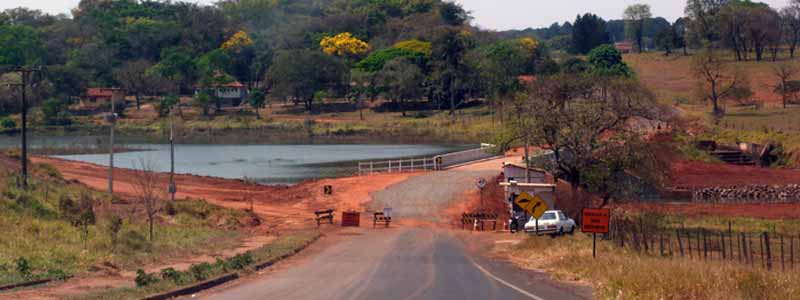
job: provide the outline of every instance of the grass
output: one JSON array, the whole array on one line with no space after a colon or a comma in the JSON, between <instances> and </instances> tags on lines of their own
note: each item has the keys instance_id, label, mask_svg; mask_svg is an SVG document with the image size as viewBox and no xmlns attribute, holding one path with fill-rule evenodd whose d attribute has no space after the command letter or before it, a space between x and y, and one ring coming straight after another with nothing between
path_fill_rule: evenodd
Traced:
<instances>
[{"instance_id":1,"label":"grass","mask_svg":"<svg viewBox=\"0 0 800 300\"><path fill-rule=\"evenodd\" d=\"M234 228L242 212L216 207L201 201L181 201L174 204L175 215L159 214L154 241L147 240L145 219L139 215L130 215L124 206L112 203L103 195L78 184L71 183L61 179L58 171L45 165L37 165L34 169L35 176L28 192L15 187L13 175L6 170L0 170L0 227L4 228L4 234L0 242L0 284L14 283L56 274L86 274L91 267L101 264L110 264L125 270L171 258L202 253L232 247L245 237ZM66 220L59 209L58 201L62 196L75 197L86 195L95 199L96 224L88 227L88 235L84 236L83 231ZM111 215L121 215L124 221L116 242L112 243L109 225ZM17 265L23 259L29 266L29 271L23 273Z\"/></svg>"},{"instance_id":2,"label":"grass","mask_svg":"<svg viewBox=\"0 0 800 300\"><path fill-rule=\"evenodd\" d=\"M139 280L149 281L149 284L134 288L122 288L105 290L79 296L73 299L100 300L111 299L115 300L132 299L140 299L148 295L164 292L183 286L224 275L230 272L239 271L246 273L254 272L248 268L254 264L278 259L295 253L296 250L307 245L320 236L317 231L304 231L285 235L271 243L260 248L241 255L223 260L219 260L213 264L194 264L187 272L179 272L172 270L163 270L158 274L146 274L140 273Z\"/></svg>"},{"instance_id":3,"label":"grass","mask_svg":"<svg viewBox=\"0 0 800 300\"><path fill-rule=\"evenodd\" d=\"M800 272L772 272L716 261L707 262L677 258L662 258L643 255L628 249L619 249L604 241L598 241L598 258L592 258L592 236L581 234L553 239L547 237L529 237L520 244L506 248L499 248L495 250L511 258L514 263L526 268L544 270L561 280L585 282L594 285L595 299L626 299L649 300L673 299L677 300L734 299L800 299Z\"/></svg>"}]
</instances>

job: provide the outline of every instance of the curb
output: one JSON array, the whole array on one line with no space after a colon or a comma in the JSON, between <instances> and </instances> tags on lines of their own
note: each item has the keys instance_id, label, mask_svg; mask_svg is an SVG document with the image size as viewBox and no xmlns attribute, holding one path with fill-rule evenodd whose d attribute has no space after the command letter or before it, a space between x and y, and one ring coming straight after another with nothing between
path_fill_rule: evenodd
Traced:
<instances>
[{"instance_id":1,"label":"curb","mask_svg":"<svg viewBox=\"0 0 800 300\"><path fill-rule=\"evenodd\" d=\"M73 277L74 276L68 276L62 279L56 279L52 278L48 279L43 279L26 282L20 283L10 284L2 286L0 286L0 291L10 290L12 289L24 287L28 287L38 285L49 283L55 281L65 281Z\"/></svg>"},{"instance_id":2,"label":"curb","mask_svg":"<svg viewBox=\"0 0 800 300\"><path fill-rule=\"evenodd\" d=\"M201 282L188 286L157 294L140 299L143 300L165 300L177 297L194 294L201 291L210 289L243 277L238 272L234 272L212 279ZM301 246L280 257L274 258L256 265L252 268L256 271L259 271L269 267L282 260L293 256L304 250L319 239L321 235L318 236Z\"/></svg>"}]
</instances>

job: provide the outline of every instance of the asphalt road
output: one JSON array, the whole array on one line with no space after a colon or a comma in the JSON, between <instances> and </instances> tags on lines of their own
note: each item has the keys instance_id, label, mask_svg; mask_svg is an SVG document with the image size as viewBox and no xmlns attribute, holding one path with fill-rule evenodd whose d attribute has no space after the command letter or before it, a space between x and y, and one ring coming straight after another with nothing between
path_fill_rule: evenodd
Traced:
<instances>
[{"instance_id":1,"label":"asphalt road","mask_svg":"<svg viewBox=\"0 0 800 300\"><path fill-rule=\"evenodd\" d=\"M388 229L372 229L367 223L364 228L347 229L334 234L344 235L341 240L287 269L273 272L200 297L209 300L294 299L314 300L361 299L503 299L564 300L589 298L591 293L584 290L555 283L544 274L520 270L508 264L486 259L467 250L462 242L447 230L411 227L395 227ZM474 189L477 178L490 178L501 173L502 158L446 171L419 175L374 194L371 208L393 207L393 218L408 219L435 220L440 209L456 201L468 189Z\"/></svg>"},{"instance_id":2,"label":"asphalt road","mask_svg":"<svg viewBox=\"0 0 800 300\"><path fill-rule=\"evenodd\" d=\"M513 300L518 299L551 300L582 299L574 290L555 284L542 276L537 279L507 265L474 258L456 238L443 231L414 228L397 228L385 230L358 229L352 236L291 268L200 298L210 300L293 299L321 300L352 299L494 299Z\"/></svg>"}]
</instances>

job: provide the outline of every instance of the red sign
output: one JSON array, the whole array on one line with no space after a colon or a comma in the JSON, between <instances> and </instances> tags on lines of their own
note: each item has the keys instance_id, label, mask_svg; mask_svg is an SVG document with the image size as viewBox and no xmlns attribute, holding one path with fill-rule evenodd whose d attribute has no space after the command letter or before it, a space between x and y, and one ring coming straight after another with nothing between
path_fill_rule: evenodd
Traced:
<instances>
[{"instance_id":1,"label":"red sign","mask_svg":"<svg viewBox=\"0 0 800 300\"><path fill-rule=\"evenodd\" d=\"M360 225L360 213L358 212L343 212L342 215L342 226L345 227L359 227Z\"/></svg>"},{"instance_id":2,"label":"red sign","mask_svg":"<svg viewBox=\"0 0 800 300\"><path fill-rule=\"evenodd\" d=\"M582 232L589 233L600 233L602 234L609 233L610 213L610 209L591 209L587 208L583 209L582 216Z\"/></svg>"}]
</instances>

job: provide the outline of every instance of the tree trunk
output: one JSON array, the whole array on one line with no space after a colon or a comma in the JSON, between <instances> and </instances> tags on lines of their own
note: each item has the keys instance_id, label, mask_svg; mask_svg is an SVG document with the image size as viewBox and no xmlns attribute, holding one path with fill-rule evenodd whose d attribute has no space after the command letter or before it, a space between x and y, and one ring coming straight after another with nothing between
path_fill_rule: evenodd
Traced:
<instances>
[{"instance_id":1,"label":"tree trunk","mask_svg":"<svg viewBox=\"0 0 800 300\"><path fill-rule=\"evenodd\" d=\"M148 219L149 219L149 239L151 243L153 241L154 233L153 227L154 221L154 216L151 214Z\"/></svg>"}]
</instances>

